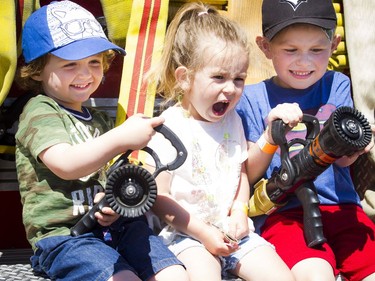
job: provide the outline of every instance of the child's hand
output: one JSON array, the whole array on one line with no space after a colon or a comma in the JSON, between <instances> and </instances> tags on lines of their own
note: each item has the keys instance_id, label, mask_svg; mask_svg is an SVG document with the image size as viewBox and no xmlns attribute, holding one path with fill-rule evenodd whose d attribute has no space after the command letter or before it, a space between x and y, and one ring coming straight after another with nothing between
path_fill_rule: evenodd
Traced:
<instances>
[{"instance_id":1,"label":"child's hand","mask_svg":"<svg viewBox=\"0 0 375 281\"><path fill-rule=\"evenodd\" d=\"M108 226L115 222L119 217L120 215L118 214L109 207L103 207L101 211L95 213L95 217L100 225L104 226ZM104 196L104 192L100 192L102 193L98 193L95 197L94 202L95 203L99 202L102 197Z\"/></svg>"},{"instance_id":2,"label":"child's hand","mask_svg":"<svg viewBox=\"0 0 375 281\"><path fill-rule=\"evenodd\" d=\"M229 219L229 228L228 233L237 239L241 239L249 234L250 230L249 229L248 220L248 216L240 210L235 210L237 211L232 212Z\"/></svg>"},{"instance_id":3,"label":"child's hand","mask_svg":"<svg viewBox=\"0 0 375 281\"><path fill-rule=\"evenodd\" d=\"M224 233L218 228L212 225L207 225L207 227L203 230L204 232L204 238L202 238L200 242L202 243L211 254L218 256L227 256L232 253L236 251L239 247L237 243L229 243L228 239L226 238L225 237Z\"/></svg>"},{"instance_id":4,"label":"child's hand","mask_svg":"<svg viewBox=\"0 0 375 281\"><path fill-rule=\"evenodd\" d=\"M372 150L375 144L374 141L374 136L373 136L370 142L364 149L360 150L349 156L344 156L335 161L335 164L342 167L346 167L354 163L360 155L370 152L371 148ZM375 131L375 125L371 125L371 129L374 135Z\"/></svg>"},{"instance_id":5,"label":"child's hand","mask_svg":"<svg viewBox=\"0 0 375 281\"><path fill-rule=\"evenodd\" d=\"M364 149L361 154L370 152L370 150L372 150L374 146L374 141L375 129L375 125L371 125L371 128L373 135L370 142Z\"/></svg>"},{"instance_id":6,"label":"child's hand","mask_svg":"<svg viewBox=\"0 0 375 281\"><path fill-rule=\"evenodd\" d=\"M137 150L145 147L155 133L154 127L161 125L164 121L164 117L157 117L149 118L142 114L135 114L127 119L125 122L118 127L122 134L118 137L122 138L123 142L126 146L127 150Z\"/></svg>"},{"instance_id":7,"label":"child's hand","mask_svg":"<svg viewBox=\"0 0 375 281\"><path fill-rule=\"evenodd\" d=\"M298 123L302 121L303 113L298 104L296 103L282 103L284 104L279 104L274 108L270 111L267 118L268 124L275 120L280 119L286 124L287 124L291 127L295 127Z\"/></svg>"},{"instance_id":8,"label":"child's hand","mask_svg":"<svg viewBox=\"0 0 375 281\"><path fill-rule=\"evenodd\" d=\"M287 124L290 129L296 126L300 122L301 122L303 117L303 113L298 104L296 103L282 103L284 104L279 104L269 112L267 119L268 125L266 129L265 134L266 141L267 141L272 144L274 144L271 133L272 121L280 119L284 122L283 123Z\"/></svg>"},{"instance_id":9,"label":"child's hand","mask_svg":"<svg viewBox=\"0 0 375 281\"><path fill-rule=\"evenodd\" d=\"M373 148L375 144L374 141L375 129L375 125L371 125L371 130L373 135L369 144L362 150L355 153L352 157L354 156L358 156L357 157L363 154L370 152Z\"/></svg>"}]
</instances>

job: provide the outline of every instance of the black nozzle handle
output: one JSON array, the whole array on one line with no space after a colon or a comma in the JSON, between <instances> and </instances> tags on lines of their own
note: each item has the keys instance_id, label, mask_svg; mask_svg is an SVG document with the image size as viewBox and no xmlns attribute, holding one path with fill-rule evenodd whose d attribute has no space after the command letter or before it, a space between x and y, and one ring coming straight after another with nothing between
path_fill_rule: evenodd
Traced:
<instances>
[{"instance_id":1,"label":"black nozzle handle","mask_svg":"<svg viewBox=\"0 0 375 281\"><path fill-rule=\"evenodd\" d=\"M185 161L187 157L187 151L185 147L181 141L176 134L165 125L162 124L154 128L157 132L161 133L165 138L169 140L177 152L177 155L175 159L171 162L167 164L165 169L172 171L180 167ZM156 177L156 175L153 176Z\"/></svg>"},{"instance_id":2,"label":"black nozzle handle","mask_svg":"<svg viewBox=\"0 0 375 281\"><path fill-rule=\"evenodd\" d=\"M152 156L154 160L156 166L153 175L155 179L159 173L163 171L169 170L171 171L176 169L180 167L185 161L187 157L187 151L185 147L181 141L175 133L165 125L161 124L153 129L161 134L165 137L165 138L169 140L176 151L177 152L176 157L173 161L167 164L162 164L158 156L152 148L146 147L142 149Z\"/></svg>"},{"instance_id":3,"label":"black nozzle handle","mask_svg":"<svg viewBox=\"0 0 375 281\"><path fill-rule=\"evenodd\" d=\"M147 146L141 149L149 154L154 159L155 163L155 170L152 177L156 178L160 172L168 170L171 171L176 169L180 167L185 161L187 157L187 151L184 145L177 135L173 132L170 128L163 124L162 124L154 128L154 130L161 134L170 141L177 153L174 160L167 164L163 164L160 159L156 152L151 148ZM110 168L109 173L116 169L120 166L127 162L128 162L128 158L133 151L134 150L130 150L120 156L120 157Z\"/></svg>"},{"instance_id":4,"label":"black nozzle handle","mask_svg":"<svg viewBox=\"0 0 375 281\"><path fill-rule=\"evenodd\" d=\"M287 126L281 119L277 119L272 122L271 132L273 140L274 140L275 144L280 145L282 145L288 143L287 139L286 138L286 132ZM307 128L307 133L305 139L306 140L311 141L319 134L320 130L319 120L314 116L308 114L304 114L302 118L301 123L305 124Z\"/></svg>"},{"instance_id":5,"label":"black nozzle handle","mask_svg":"<svg viewBox=\"0 0 375 281\"><path fill-rule=\"evenodd\" d=\"M95 217L95 213L102 210L103 207L105 207L109 206L105 196L102 199L90 209L88 213L87 213L72 227L70 231L72 236L77 236L82 234L88 232L94 228L97 223L97 221Z\"/></svg>"},{"instance_id":6,"label":"black nozzle handle","mask_svg":"<svg viewBox=\"0 0 375 281\"><path fill-rule=\"evenodd\" d=\"M164 137L170 141L172 145L177 151L177 155L175 159L171 162L167 164L163 165L155 151L148 147L147 146L141 149L151 155L154 160L156 164L156 168L154 172L151 176L155 179L161 171L170 170L174 170L181 166L185 161L187 157L187 151L185 147L181 141L174 132L165 125L161 124L153 129L158 132L165 136ZM77 236L87 232L93 229L96 225L97 221L95 217L95 212L99 211L106 206L110 206L107 200L107 193L99 203L95 204L90 211L83 216L71 229L71 236ZM128 158L132 152L132 150L130 150L125 153L121 155L109 169L107 172L108 178L115 171L120 167L128 163ZM146 174L142 174L144 178Z\"/></svg>"},{"instance_id":7,"label":"black nozzle handle","mask_svg":"<svg viewBox=\"0 0 375 281\"><path fill-rule=\"evenodd\" d=\"M323 225L321 219L321 214L319 208L319 202L315 188L313 182L306 182L296 189L295 193L301 203L303 208L304 222L304 233L306 244L311 248L319 246L327 241L323 233Z\"/></svg>"},{"instance_id":8,"label":"black nozzle handle","mask_svg":"<svg viewBox=\"0 0 375 281\"><path fill-rule=\"evenodd\" d=\"M277 119L272 122L271 133L273 139L276 145L282 145L287 143L286 134L286 126L287 126L281 119Z\"/></svg>"}]
</instances>

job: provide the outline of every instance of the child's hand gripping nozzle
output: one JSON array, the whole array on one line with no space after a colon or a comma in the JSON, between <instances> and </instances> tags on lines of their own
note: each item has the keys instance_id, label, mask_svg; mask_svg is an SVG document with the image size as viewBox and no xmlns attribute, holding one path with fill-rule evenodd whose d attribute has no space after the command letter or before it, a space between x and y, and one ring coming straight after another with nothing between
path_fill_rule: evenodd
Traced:
<instances>
[{"instance_id":1,"label":"child's hand gripping nozzle","mask_svg":"<svg viewBox=\"0 0 375 281\"><path fill-rule=\"evenodd\" d=\"M297 196L302 205L304 212L304 234L306 242L309 247L319 246L327 240L324 236L318 199L313 181L337 159L343 156L349 156L360 150L364 149L370 142L372 137L371 128L365 117L358 111L350 107L341 107L336 109L325 123L321 131L318 119L313 116L305 114L302 121L307 127L306 139L293 139L288 142L285 136L286 125L280 119L272 122L272 138L280 147L281 166L278 171L273 173L269 180L262 179L255 186L254 194L250 200L250 216L256 216L264 214L269 214L285 204L291 196ZM289 149L296 144L301 144L305 147L296 155L290 158Z\"/></svg>"},{"instance_id":2,"label":"child's hand gripping nozzle","mask_svg":"<svg viewBox=\"0 0 375 281\"><path fill-rule=\"evenodd\" d=\"M129 163L128 158L133 151L129 151L120 156L107 172L108 177L105 192L105 196L86 213L71 229L71 235L76 236L83 234L93 229L97 222L94 214L99 211L104 207L109 206L117 213L125 217L134 218L142 215L151 209L156 199L157 193L157 188L155 180L156 176L161 172L167 170L174 170L181 166L185 161L187 157L187 153L186 149L178 137L165 125L160 125L154 128L171 142L177 153L176 158L171 162L167 164L162 164L157 154L151 148L147 147L140 149L151 155L155 162L156 167L153 175L143 167Z\"/></svg>"}]
</instances>

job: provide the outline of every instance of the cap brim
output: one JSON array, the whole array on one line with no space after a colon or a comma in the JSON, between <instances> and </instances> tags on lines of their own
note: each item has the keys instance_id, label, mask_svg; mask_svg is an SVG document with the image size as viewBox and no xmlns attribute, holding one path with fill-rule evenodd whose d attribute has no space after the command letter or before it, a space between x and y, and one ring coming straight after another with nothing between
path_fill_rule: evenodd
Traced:
<instances>
[{"instance_id":1,"label":"cap brim","mask_svg":"<svg viewBox=\"0 0 375 281\"><path fill-rule=\"evenodd\" d=\"M54 55L65 60L80 60L108 50L113 50L124 56L126 55L125 50L118 46L110 42L104 38L96 37L98 38L89 38L75 41L67 45L50 52Z\"/></svg>"},{"instance_id":2,"label":"cap brim","mask_svg":"<svg viewBox=\"0 0 375 281\"><path fill-rule=\"evenodd\" d=\"M270 40L280 31L285 28L293 24L299 23L303 23L315 25L322 28L330 30L330 29L334 29L336 26L336 21L335 19L307 18L305 17L300 19L298 18L294 18L292 19L279 24L269 29L264 31L264 36L268 38Z\"/></svg>"}]
</instances>

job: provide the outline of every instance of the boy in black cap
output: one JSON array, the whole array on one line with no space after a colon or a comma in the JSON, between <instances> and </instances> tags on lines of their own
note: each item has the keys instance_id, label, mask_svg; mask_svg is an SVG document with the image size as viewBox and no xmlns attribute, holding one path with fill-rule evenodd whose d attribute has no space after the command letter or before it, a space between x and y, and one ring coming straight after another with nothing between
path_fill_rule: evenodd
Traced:
<instances>
[{"instance_id":1,"label":"boy in black cap","mask_svg":"<svg viewBox=\"0 0 375 281\"><path fill-rule=\"evenodd\" d=\"M273 171L281 166L280 151L272 139L271 130L272 121L278 119L289 125L291 130L287 135L288 140L297 138L304 139L306 135L306 127L300 122L304 113L314 115L319 119L321 125L327 120L335 109L342 106L353 106L350 91L350 82L348 77L341 73L327 70L328 62L330 57L340 41L340 37L335 35L336 15L331 0L264 0L262 8L263 24L263 37L257 37L256 42L267 58L272 60L276 72L276 76L254 85L247 86L237 108L242 119L249 148L249 155L247 164L249 180L253 186L261 177L270 178ZM303 210L298 199L293 196L285 205L267 216L263 215L253 218L257 231L276 247L277 251L291 269L297 280L334 280L339 272L351 281L368 280L375 280L375 226L362 210L359 198L354 188L348 166L356 160L359 154L368 152L374 144L373 140L366 148L350 157L342 157L326 169L314 182L319 198L324 234L327 240L321 247L308 247L304 239L303 218ZM298 153L304 146L294 147L290 157Z\"/></svg>"},{"instance_id":2,"label":"boy in black cap","mask_svg":"<svg viewBox=\"0 0 375 281\"><path fill-rule=\"evenodd\" d=\"M121 218L110 207L104 207L94 214L99 224L92 231L74 237L70 235L70 229L93 205L99 194L103 195L103 187L106 182L105 168L111 159L128 150L136 150L144 147L155 132L153 128L164 122L163 118L147 118L140 114L129 117L126 122L113 129L113 122L105 113L83 106L83 102L90 98L99 86L115 52L125 56L125 51L108 40L98 22L91 13L71 1L56 1L37 10L27 19L23 31L23 54L27 64L21 68L21 80L26 88L38 95L27 103L20 118L16 139L16 160L18 177L23 208L23 221L28 239L34 251L31 261L34 272L47 276L54 280L125 280L129 281L152 280L188 280L187 274L181 263L151 231L144 216L132 219Z\"/></svg>"}]
</instances>

